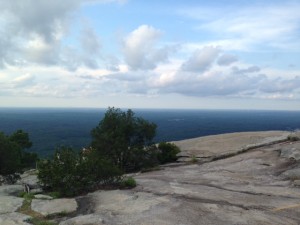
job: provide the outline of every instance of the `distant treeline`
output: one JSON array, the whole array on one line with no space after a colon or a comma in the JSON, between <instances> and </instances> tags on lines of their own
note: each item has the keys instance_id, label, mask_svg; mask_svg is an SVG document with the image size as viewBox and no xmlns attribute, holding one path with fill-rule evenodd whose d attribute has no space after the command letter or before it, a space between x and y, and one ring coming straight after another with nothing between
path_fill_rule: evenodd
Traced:
<instances>
[{"instance_id":1,"label":"distant treeline","mask_svg":"<svg viewBox=\"0 0 300 225\"><path fill-rule=\"evenodd\" d=\"M157 134L154 140L157 142L179 140L201 136L233 132L275 130L294 130L300 128L300 112L294 111L243 111L221 110L152 110L134 110L138 116L142 117L157 124ZM81 149L91 142L90 130L104 117L105 109L16 109L2 108L0 111L0 130L8 134L10 134L19 129L25 130L29 135L33 145L30 150L36 152L41 156L45 156L53 154L55 148L63 145L71 147L75 149Z\"/></svg>"}]
</instances>

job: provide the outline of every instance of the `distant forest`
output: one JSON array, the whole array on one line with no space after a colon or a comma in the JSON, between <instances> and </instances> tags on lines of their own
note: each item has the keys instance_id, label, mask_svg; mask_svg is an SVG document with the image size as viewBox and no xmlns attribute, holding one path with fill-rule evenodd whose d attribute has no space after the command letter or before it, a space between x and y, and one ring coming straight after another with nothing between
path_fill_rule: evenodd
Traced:
<instances>
[{"instance_id":1,"label":"distant forest","mask_svg":"<svg viewBox=\"0 0 300 225\"><path fill-rule=\"evenodd\" d=\"M157 124L157 134L154 142L180 140L184 139L216 134L247 131L284 130L292 131L300 128L300 112L296 111L243 111L221 110L135 110L134 111L137 115ZM97 126L99 122L103 117L106 109L18 109L0 108L0 131L10 134L16 130L21 129L28 133L33 144L30 150L37 153L41 156L46 156L50 155L54 152L55 148L63 145L74 148L78 150L90 143L91 139L90 133L93 128Z\"/></svg>"}]
</instances>

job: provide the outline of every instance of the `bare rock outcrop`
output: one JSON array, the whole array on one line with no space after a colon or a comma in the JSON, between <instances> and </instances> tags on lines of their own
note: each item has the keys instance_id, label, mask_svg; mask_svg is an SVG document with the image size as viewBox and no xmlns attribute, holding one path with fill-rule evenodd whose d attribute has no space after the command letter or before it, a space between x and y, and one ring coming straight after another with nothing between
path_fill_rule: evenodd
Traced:
<instances>
[{"instance_id":1,"label":"bare rock outcrop","mask_svg":"<svg viewBox=\"0 0 300 225\"><path fill-rule=\"evenodd\" d=\"M65 198L63 199L46 200L40 199L33 199L31 205L31 209L36 212L44 216L47 216L60 213L71 213L76 211L78 206L76 200L72 198Z\"/></svg>"},{"instance_id":2,"label":"bare rock outcrop","mask_svg":"<svg viewBox=\"0 0 300 225\"><path fill-rule=\"evenodd\" d=\"M296 225L300 224L300 190L293 179L286 174L298 173L299 162L293 157L283 157L281 152L285 149L294 154L298 142L288 142L288 132L248 132L204 137L189 141L178 142L180 147L185 147L183 154L189 156L193 154L201 158L209 157L209 160L198 161L198 163L166 167L159 171L139 174L135 176L138 185L134 190L101 191L89 194L85 197L91 203L88 217L101 219L98 224L113 224L148 225L152 224L173 225L222 225L242 224L247 225ZM81 222L82 215L71 220L79 224L87 224L87 222Z\"/></svg>"},{"instance_id":3,"label":"bare rock outcrop","mask_svg":"<svg viewBox=\"0 0 300 225\"><path fill-rule=\"evenodd\" d=\"M116 190L98 191L72 199L41 200L37 199L32 200L31 208L43 215L53 215L60 212L72 212L56 220L61 225L149 225L238 225L300 225L300 163L299 152L300 142L295 138L289 138L290 132L273 131L275 132L251 132L220 135L204 137L176 142L182 149L183 162L164 166L161 170L144 173L133 174L139 186L130 190ZM198 161L191 162L187 161L193 155L197 157ZM7 193L7 189L3 188L3 193Z\"/></svg>"}]
</instances>

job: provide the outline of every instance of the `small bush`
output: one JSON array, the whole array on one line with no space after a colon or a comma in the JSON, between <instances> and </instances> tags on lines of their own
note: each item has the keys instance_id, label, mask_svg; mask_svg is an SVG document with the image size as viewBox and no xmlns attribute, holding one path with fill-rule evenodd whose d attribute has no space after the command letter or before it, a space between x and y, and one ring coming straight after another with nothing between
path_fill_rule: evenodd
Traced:
<instances>
[{"instance_id":1,"label":"small bush","mask_svg":"<svg viewBox=\"0 0 300 225\"><path fill-rule=\"evenodd\" d=\"M33 193L25 193L23 196L23 198L27 200L31 200L35 198Z\"/></svg>"},{"instance_id":2,"label":"small bush","mask_svg":"<svg viewBox=\"0 0 300 225\"><path fill-rule=\"evenodd\" d=\"M294 135L289 135L288 138L288 140L292 142L299 141L300 139L298 136Z\"/></svg>"},{"instance_id":3,"label":"small bush","mask_svg":"<svg viewBox=\"0 0 300 225\"><path fill-rule=\"evenodd\" d=\"M136 187L136 182L134 178L132 177L128 177L128 178L122 181L121 186L125 188L132 188Z\"/></svg>"},{"instance_id":4,"label":"small bush","mask_svg":"<svg viewBox=\"0 0 300 225\"><path fill-rule=\"evenodd\" d=\"M158 155L158 159L162 164L176 161L178 159L177 155L180 151L180 150L175 144L171 143L161 142L158 146L159 153Z\"/></svg>"},{"instance_id":5,"label":"small bush","mask_svg":"<svg viewBox=\"0 0 300 225\"><path fill-rule=\"evenodd\" d=\"M197 157L194 155L192 155L190 162L193 163L197 163L198 161Z\"/></svg>"},{"instance_id":6,"label":"small bush","mask_svg":"<svg viewBox=\"0 0 300 225\"><path fill-rule=\"evenodd\" d=\"M22 191L20 192L19 192L17 196L21 198L23 198L26 193L27 192Z\"/></svg>"},{"instance_id":7,"label":"small bush","mask_svg":"<svg viewBox=\"0 0 300 225\"><path fill-rule=\"evenodd\" d=\"M61 198L61 194L58 192L51 192L47 194L54 199Z\"/></svg>"},{"instance_id":8,"label":"small bush","mask_svg":"<svg viewBox=\"0 0 300 225\"><path fill-rule=\"evenodd\" d=\"M116 184L120 182L121 173L119 169L114 166L109 162L98 156L95 151L87 154L79 154L69 148L62 147L62 148L55 152L54 158L51 160L43 160L38 163L38 178L44 190L55 192L57 192L60 197L64 196L69 197L84 193L96 189L101 186Z\"/></svg>"}]
</instances>

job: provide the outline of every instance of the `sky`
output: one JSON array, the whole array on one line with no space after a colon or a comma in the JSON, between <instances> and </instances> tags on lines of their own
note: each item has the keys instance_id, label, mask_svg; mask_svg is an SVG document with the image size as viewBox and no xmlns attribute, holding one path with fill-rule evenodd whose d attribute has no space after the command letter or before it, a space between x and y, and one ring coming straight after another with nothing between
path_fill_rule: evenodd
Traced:
<instances>
[{"instance_id":1,"label":"sky","mask_svg":"<svg viewBox=\"0 0 300 225\"><path fill-rule=\"evenodd\" d=\"M296 0L238 0L217 0L213 1L197 0L74 0L24 0L20 1L0 0L0 107L81 107L104 108L111 106L123 108L165 108L188 109L256 109L279 110L300 110L300 1Z\"/></svg>"}]
</instances>

